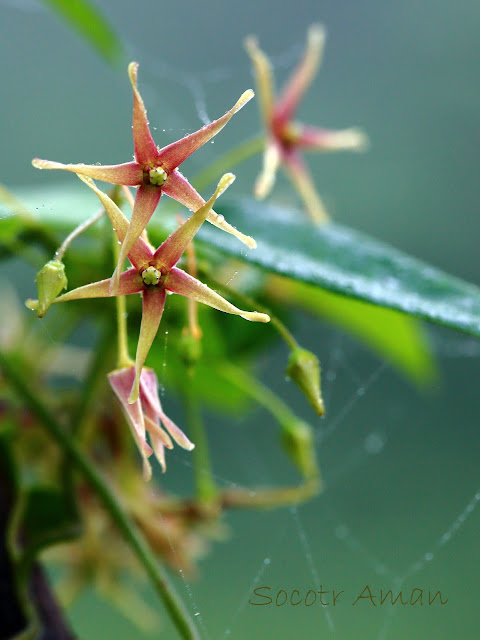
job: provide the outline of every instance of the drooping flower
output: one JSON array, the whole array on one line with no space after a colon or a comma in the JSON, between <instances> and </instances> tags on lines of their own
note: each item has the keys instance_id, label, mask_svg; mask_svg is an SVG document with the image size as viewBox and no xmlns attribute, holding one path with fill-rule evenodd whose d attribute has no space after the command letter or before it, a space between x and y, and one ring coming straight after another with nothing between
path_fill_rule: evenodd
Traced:
<instances>
[{"instance_id":1,"label":"drooping flower","mask_svg":"<svg viewBox=\"0 0 480 640\"><path fill-rule=\"evenodd\" d=\"M139 381L139 396L132 404L128 401L135 378L135 368L133 365L111 372L108 376L109 382L121 405L132 432L135 441L143 459L143 474L144 480L149 480L151 476L151 467L147 458L154 452L164 472L166 470L165 455L165 447L169 449L173 448L172 440L185 449L190 451L195 447L179 428L163 411L158 394L158 383L157 378L153 370L146 368L142 369ZM149 432L151 448L147 442L145 432ZM160 421L167 430L165 431L160 425Z\"/></svg>"},{"instance_id":2,"label":"drooping flower","mask_svg":"<svg viewBox=\"0 0 480 640\"><path fill-rule=\"evenodd\" d=\"M179 140L160 149L156 145L151 135L145 107L137 86L137 76L138 64L133 62L127 67L133 90L133 133L135 161L117 165L102 166L100 165L66 164L35 158L32 162L35 167L41 169L63 169L92 178L115 184L138 187L130 224L121 249L118 263L112 282L112 293L115 293L121 269L125 259L149 221L163 192L194 212L204 204L204 200L180 172L178 168L191 154L217 134L227 123L254 95L252 90L245 91L235 105L220 118ZM216 226L234 235L251 248L255 248L256 244L252 238L243 234L226 222L224 217L210 210L207 219Z\"/></svg>"},{"instance_id":3,"label":"drooping flower","mask_svg":"<svg viewBox=\"0 0 480 640\"><path fill-rule=\"evenodd\" d=\"M167 291L179 294L230 314L239 315L247 320L265 322L271 320L267 314L240 310L200 281L175 266L186 248L210 212L216 199L234 181L233 174L225 174L212 197L166 239L155 252L143 236L139 236L127 256L133 266L120 275L117 295L141 293L143 301L142 318L135 365L136 373L129 400L133 404L138 398L141 371L159 326L163 312ZM128 220L110 197L99 189L91 179L80 175L80 179L84 182L96 193L108 214L119 241L123 243L129 227ZM86 285L70 291L55 299L55 303L78 299L105 297L112 295L110 286L113 277L108 279ZM39 304L35 301L28 301L26 305L35 310Z\"/></svg>"},{"instance_id":4,"label":"drooping flower","mask_svg":"<svg viewBox=\"0 0 480 640\"><path fill-rule=\"evenodd\" d=\"M266 55L259 47L257 41L254 37L247 38L245 45L253 63L257 82L261 112L266 132L266 138L262 172L256 182L255 195L261 199L268 195L274 184L278 167L282 164L287 175L298 192L312 219L317 222L325 221L328 217L323 203L314 186L312 178L300 154L301 150L322 151L351 150L356 151L364 150L367 145L367 137L360 129L330 130L300 124L292 120L303 96L309 87L321 60L325 39L324 29L318 25L313 25L308 32L307 43L304 56L291 76L279 98L275 98L271 65Z\"/></svg>"}]
</instances>

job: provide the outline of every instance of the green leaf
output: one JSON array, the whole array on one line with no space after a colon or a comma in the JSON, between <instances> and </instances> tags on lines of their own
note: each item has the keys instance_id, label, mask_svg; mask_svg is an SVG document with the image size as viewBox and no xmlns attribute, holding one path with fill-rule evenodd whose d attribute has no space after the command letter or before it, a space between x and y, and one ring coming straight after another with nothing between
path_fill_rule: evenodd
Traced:
<instances>
[{"instance_id":1,"label":"green leaf","mask_svg":"<svg viewBox=\"0 0 480 640\"><path fill-rule=\"evenodd\" d=\"M57 542L71 539L79 534L79 523L78 514L72 499L64 492L49 486L42 486L36 485L27 490L24 500L21 517L22 545L24 554L36 554L40 550Z\"/></svg>"},{"instance_id":2,"label":"green leaf","mask_svg":"<svg viewBox=\"0 0 480 640\"><path fill-rule=\"evenodd\" d=\"M43 0L44 3L49 6L63 19L67 22L85 39L109 62L113 64L119 61L123 55L123 48L119 39L111 27L95 5L87 0Z\"/></svg>"},{"instance_id":3,"label":"green leaf","mask_svg":"<svg viewBox=\"0 0 480 640\"><path fill-rule=\"evenodd\" d=\"M204 225L199 234L200 239L227 254L259 266L269 272L286 276L292 279L315 285L342 295L396 310L480 337L480 289L476 286L449 275L364 234L334 223L316 227L304 220L299 212L277 206L262 204L250 199L238 199L227 204L220 202L216 208L230 223L257 239L257 249L250 251L242 246L234 237L220 232L209 225Z\"/></svg>"},{"instance_id":4,"label":"green leaf","mask_svg":"<svg viewBox=\"0 0 480 640\"><path fill-rule=\"evenodd\" d=\"M257 250L248 250L235 238L205 223L198 235L199 242L245 262L259 266L267 272L285 276L298 281L318 286L334 293L398 311L480 337L480 289L473 285L407 255L362 233L334 223L317 227L306 221L298 211L243 198L219 203L215 210L224 215L229 222L257 240ZM54 189L50 188L27 193L26 203L32 205L31 211L43 222L62 229L70 229L84 220L95 210L97 203L82 190ZM153 236L164 233L176 226L173 218L167 218L161 207L148 225Z\"/></svg>"}]
</instances>

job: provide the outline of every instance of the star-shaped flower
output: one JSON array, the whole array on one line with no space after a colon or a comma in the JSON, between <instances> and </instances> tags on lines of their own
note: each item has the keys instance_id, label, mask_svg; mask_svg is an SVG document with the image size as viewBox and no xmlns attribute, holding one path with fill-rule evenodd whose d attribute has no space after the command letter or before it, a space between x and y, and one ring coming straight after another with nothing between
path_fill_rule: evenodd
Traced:
<instances>
[{"instance_id":1,"label":"star-shaped flower","mask_svg":"<svg viewBox=\"0 0 480 640\"><path fill-rule=\"evenodd\" d=\"M158 394L158 383L157 378L153 370L146 368L142 368L139 384L139 396L135 402L129 404L129 395L135 379L135 369L133 365L111 372L107 378L121 405L135 441L143 459L143 475L145 482L151 478L151 467L147 458L154 452L164 473L166 469L165 456L165 447L172 450L173 446L171 438L179 445L190 452L195 446L163 411ZM146 431L149 432L152 449L146 440ZM168 433L160 426L159 421L164 425Z\"/></svg>"},{"instance_id":2,"label":"star-shaped flower","mask_svg":"<svg viewBox=\"0 0 480 640\"><path fill-rule=\"evenodd\" d=\"M291 121L318 68L322 56L325 39L324 29L318 25L313 25L308 32L307 45L302 59L288 81L280 97L275 99L271 65L267 57L259 47L255 38L248 37L245 44L253 63L256 76L262 116L267 135L262 172L257 180L255 187L255 195L259 198L265 198L273 187L278 166L282 164L313 220L319 222L326 220L328 216L320 197L316 191L310 174L300 154L301 150L325 151L346 150L360 151L367 147L367 137L361 130L354 128L343 130L328 130L305 125Z\"/></svg>"},{"instance_id":3,"label":"star-shaped flower","mask_svg":"<svg viewBox=\"0 0 480 640\"><path fill-rule=\"evenodd\" d=\"M247 320L267 322L271 319L267 314L240 310L200 281L175 266L178 261L211 210L217 197L232 183L235 177L231 174L225 174L212 197L168 237L155 252L142 235L138 237L128 254L132 267L120 275L117 295L141 293L143 301L142 318L135 362L136 374L128 402L133 403L138 399L141 371L158 329L163 312L167 291L179 294L230 314L239 315ZM80 179L96 193L105 209L116 232L119 241L124 243L129 227L128 220L109 196L100 190L90 178L80 175ZM86 285L66 293L55 299L55 303L78 299L105 297L110 296L112 278ZM28 301L29 308L36 309L38 302Z\"/></svg>"},{"instance_id":4,"label":"star-shaped flower","mask_svg":"<svg viewBox=\"0 0 480 640\"><path fill-rule=\"evenodd\" d=\"M217 134L227 123L254 95L252 90L245 91L235 105L220 118L179 140L160 149L156 145L151 135L145 107L137 86L137 76L138 64L133 62L127 67L133 90L133 133L135 161L117 165L104 166L79 164L65 164L35 158L32 162L35 167L41 169L62 169L103 181L115 184L138 187L131 221L122 246L117 267L112 280L112 294L117 290L120 272L125 259L149 221L163 192L195 212L205 201L177 169L191 154ZM255 248L256 244L252 238L241 233L225 221L224 217L210 210L207 219L216 226L234 235L251 248Z\"/></svg>"}]
</instances>

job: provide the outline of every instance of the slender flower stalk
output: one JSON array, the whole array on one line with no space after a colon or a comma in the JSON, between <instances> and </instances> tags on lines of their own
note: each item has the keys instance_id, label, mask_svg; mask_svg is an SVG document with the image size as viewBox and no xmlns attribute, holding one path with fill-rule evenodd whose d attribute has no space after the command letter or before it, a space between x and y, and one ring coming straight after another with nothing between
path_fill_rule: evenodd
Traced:
<instances>
[{"instance_id":1,"label":"slender flower stalk","mask_svg":"<svg viewBox=\"0 0 480 640\"><path fill-rule=\"evenodd\" d=\"M257 40L253 37L246 38L245 47L252 60L257 82L261 113L266 133L266 137L262 172L257 180L255 187L255 196L262 199L269 194L274 185L278 167L282 165L305 205L313 221L322 222L329 218L320 197L317 193L311 176L300 154L301 150L320 151L331 151L344 150L361 151L367 147L367 137L360 129L330 130L305 125L292 121L302 98L309 87L321 61L325 40L325 31L320 25L312 25L309 31L304 56L291 76L279 98L275 98L273 76L270 61L258 45Z\"/></svg>"},{"instance_id":2,"label":"slender flower stalk","mask_svg":"<svg viewBox=\"0 0 480 640\"><path fill-rule=\"evenodd\" d=\"M138 187L130 224L123 240L118 263L111 282L111 294L117 293L122 265L156 209L163 192L194 212L206 202L177 169L189 156L215 136L227 123L255 94L252 90L245 91L233 107L218 119L179 140L160 149L156 145L151 134L144 103L137 86L138 63L133 62L127 67L133 91L133 133L135 161L117 165L106 165L64 164L35 158L32 162L35 167L41 169L62 169L95 179L119 185ZM256 246L255 241L237 230L225 221L224 217L217 214L210 208L206 219L216 226L234 235L252 249Z\"/></svg>"}]
</instances>

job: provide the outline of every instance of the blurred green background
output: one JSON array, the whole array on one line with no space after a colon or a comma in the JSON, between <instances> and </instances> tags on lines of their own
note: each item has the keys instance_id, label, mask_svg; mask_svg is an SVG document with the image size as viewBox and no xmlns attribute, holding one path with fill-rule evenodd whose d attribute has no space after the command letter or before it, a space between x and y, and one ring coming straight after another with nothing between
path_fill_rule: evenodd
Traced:
<instances>
[{"instance_id":1,"label":"blurred green background","mask_svg":"<svg viewBox=\"0 0 480 640\"><path fill-rule=\"evenodd\" d=\"M480 621L478 610L480 554L478 543L480 510L475 508L479 480L478 389L480 342L429 325L428 333L439 363L440 378L429 391L419 391L344 334L307 315L297 315L294 334L322 359L327 417L318 421L302 398L282 376L286 353L280 345L260 362L262 378L293 405L296 412L328 433L318 450L326 488L323 494L299 509L228 514L229 535L201 563L198 579L177 584L190 610L198 615L204 640L228 638L323 639L477 638ZM354 2L215 2L101 0L97 3L123 41L129 58L140 62L140 86L159 145L170 142L223 113L253 81L242 39L255 32L264 50L272 55L278 83L284 80L301 53L308 24L322 21L329 31L324 64L298 115L303 121L334 128L355 125L364 127L373 143L368 154L310 156L309 164L335 220L362 230L460 277L479 283L478 256L480 182L478 178L480 89L478 81L480 4L472 1ZM1 183L22 188L72 181L72 176L42 173L31 168L31 157L38 156L66 162L113 163L131 158L131 91L125 69L112 70L87 44L41 4L30 0L0 0L0 79ZM276 424L259 409L232 419L206 416L215 469L221 483L252 486L285 484L296 480L277 444ZM80 638L124 639L144 636L93 594L85 594L69 613ZM405 593L416 587L441 591L449 600L445 606L401 607L373 607L367 602L350 605L367 583L376 591L389 589L396 577L406 577ZM320 606L253 607L248 602L257 586L305 592L319 587L346 591L328 618ZM187 176L260 129L256 105L250 103L214 141L184 164ZM186 452L175 450L170 456L168 474L160 479L168 489L187 494L191 488L191 470ZM261 159L256 158L238 170L234 194L249 193ZM272 199L297 204L289 185L278 183ZM161 608L162 626L148 638L175 637ZM172 417L181 419L181 407L172 403ZM21 293L33 295L33 277ZM1 279L14 278L8 267L1 270ZM147 589L143 597L157 607L154 597Z\"/></svg>"}]
</instances>

